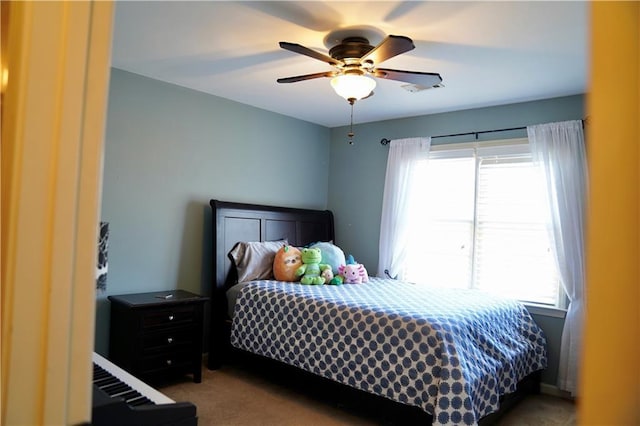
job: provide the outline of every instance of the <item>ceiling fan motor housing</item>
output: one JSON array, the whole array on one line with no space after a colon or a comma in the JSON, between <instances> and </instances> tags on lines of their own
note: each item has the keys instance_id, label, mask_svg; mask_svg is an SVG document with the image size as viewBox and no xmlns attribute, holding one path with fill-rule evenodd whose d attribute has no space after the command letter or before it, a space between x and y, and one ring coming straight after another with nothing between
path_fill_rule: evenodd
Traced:
<instances>
[{"instance_id":1,"label":"ceiling fan motor housing","mask_svg":"<svg viewBox=\"0 0 640 426\"><path fill-rule=\"evenodd\" d=\"M337 60L354 59L359 59L375 47L371 46L366 38L360 37L347 37L339 44L330 49L329 53L331 57Z\"/></svg>"}]
</instances>

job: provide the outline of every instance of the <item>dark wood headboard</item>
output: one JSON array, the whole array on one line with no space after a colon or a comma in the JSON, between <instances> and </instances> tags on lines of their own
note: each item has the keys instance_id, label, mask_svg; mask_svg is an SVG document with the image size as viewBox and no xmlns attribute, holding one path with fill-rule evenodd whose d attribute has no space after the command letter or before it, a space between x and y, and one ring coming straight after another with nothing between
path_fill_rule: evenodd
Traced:
<instances>
[{"instance_id":1,"label":"dark wood headboard","mask_svg":"<svg viewBox=\"0 0 640 426\"><path fill-rule=\"evenodd\" d=\"M228 343L228 336L225 330L226 316L226 290L234 284L237 276L228 254L237 242L268 241L287 239L290 245L301 246L317 241L335 240L333 214L329 211L249 204L211 200L213 227L213 286L211 294L211 320L208 365L210 369L218 368L221 364L223 354Z\"/></svg>"}]
</instances>

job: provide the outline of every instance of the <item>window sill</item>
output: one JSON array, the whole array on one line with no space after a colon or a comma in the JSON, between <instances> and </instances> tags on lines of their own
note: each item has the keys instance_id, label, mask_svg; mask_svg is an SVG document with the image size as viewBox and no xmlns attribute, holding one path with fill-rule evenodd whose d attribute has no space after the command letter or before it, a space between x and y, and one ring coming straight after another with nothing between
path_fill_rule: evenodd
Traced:
<instances>
[{"instance_id":1,"label":"window sill","mask_svg":"<svg viewBox=\"0 0 640 426\"><path fill-rule=\"evenodd\" d=\"M564 319L566 316L566 310L558 308L546 306L525 303L525 306L530 313L537 315Z\"/></svg>"}]
</instances>

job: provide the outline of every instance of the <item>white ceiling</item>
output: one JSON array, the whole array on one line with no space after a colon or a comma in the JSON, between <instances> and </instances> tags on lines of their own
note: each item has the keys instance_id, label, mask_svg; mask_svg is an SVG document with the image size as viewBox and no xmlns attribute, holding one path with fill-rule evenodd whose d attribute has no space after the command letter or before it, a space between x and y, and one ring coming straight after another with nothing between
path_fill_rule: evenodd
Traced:
<instances>
[{"instance_id":1,"label":"white ceiling","mask_svg":"<svg viewBox=\"0 0 640 426\"><path fill-rule=\"evenodd\" d=\"M340 1L317 2L293 1L116 1L112 62L114 67L329 127L349 124L350 105L334 93L327 78L284 84L276 83L277 78L331 70L330 66L320 61L279 48L279 41L292 42L328 54L324 39L332 31L346 27L368 27L381 38L369 40L376 45L384 34L405 35L414 41L416 49L383 62L383 68L440 73L445 87L412 93L402 88L403 82L378 79L374 96L357 102L354 111L354 122L367 122L585 93L587 89L588 41L588 3L583 1L515 2L408 1L362 2Z\"/></svg>"}]
</instances>

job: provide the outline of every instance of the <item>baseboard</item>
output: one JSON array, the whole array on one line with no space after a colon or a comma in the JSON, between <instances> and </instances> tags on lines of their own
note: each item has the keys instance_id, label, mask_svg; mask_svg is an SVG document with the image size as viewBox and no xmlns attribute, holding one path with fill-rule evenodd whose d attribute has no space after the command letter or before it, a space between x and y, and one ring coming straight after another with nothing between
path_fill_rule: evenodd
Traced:
<instances>
[{"instance_id":1,"label":"baseboard","mask_svg":"<svg viewBox=\"0 0 640 426\"><path fill-rule=\"evenodd\" d=\"M544 383L540 383L540 393L543 394L561 398L570 400L574 399L569 392L561 390L557 386Z\"/></svg>"}]
</instances>

